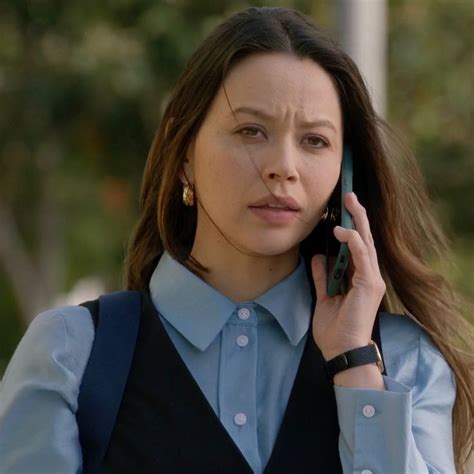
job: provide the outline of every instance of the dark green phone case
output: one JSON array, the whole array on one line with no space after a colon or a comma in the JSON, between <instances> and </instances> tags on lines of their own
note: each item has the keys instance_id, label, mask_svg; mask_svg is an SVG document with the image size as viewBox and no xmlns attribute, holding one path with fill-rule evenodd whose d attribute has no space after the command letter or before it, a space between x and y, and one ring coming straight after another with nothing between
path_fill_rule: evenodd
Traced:
<instances>
[{"instance_id":1,"label":"dark green phone case","mask_svg":"<svg viewBox=\"0 0 474 474\"><path fill-rule=\"evenodd\" d=\"M352 216L347 210L344 204L344 198L345 194L352 191L353 175L353 166L352 153L349 147L344 147L341 175L341 226L345 228L352 229L353 227ZM330 296L334 296L340 293L343 279L348 263L350 252L347 243L341 243L335 264L327 283L327 294Z\"/></svg>"}]
</instances>

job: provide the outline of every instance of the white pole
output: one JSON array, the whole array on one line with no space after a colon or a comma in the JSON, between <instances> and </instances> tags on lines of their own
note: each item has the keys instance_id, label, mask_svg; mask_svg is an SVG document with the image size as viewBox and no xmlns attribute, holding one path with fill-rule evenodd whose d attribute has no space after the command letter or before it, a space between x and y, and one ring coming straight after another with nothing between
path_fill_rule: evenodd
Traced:
<instances>
[{"instance_id":1,"label":"white pole","mask_svg":"<svg viewBox=\"0 0 474 474\"><path fill-rule=\"evenodd\" d=\"M367 84L376 111L381 117L385 117L386 111L386 60L387 38L387 0L338 0L338 16L339 39L344 49L356 63Z\"/></svg>"}]
</instances>

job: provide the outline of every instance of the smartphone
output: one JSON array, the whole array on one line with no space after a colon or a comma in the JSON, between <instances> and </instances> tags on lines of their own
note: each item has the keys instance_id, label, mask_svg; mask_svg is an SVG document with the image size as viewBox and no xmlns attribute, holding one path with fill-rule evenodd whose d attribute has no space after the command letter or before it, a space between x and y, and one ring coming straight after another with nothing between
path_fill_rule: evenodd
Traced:
<instances>
[{"instance_id":1,"label":"smartphone","mask_svg":"<svg viewBox=\"0 0 474 474\"><path fill-rule=\"evenodd\" d=\"M352 191L353 185L353 162L351 149L346 145L344 148L341 169L341 196L340 225L345 228L352 229L353 225L352 217L344 205L344 198L345 194ZM341 293L345 273L348 264L350 252L347 243L341 243L337 255L335 264L327 281L327 295L334 296ZM329 251L326 255L327 272L329 269Z\"/></svg>"}]
</instances>

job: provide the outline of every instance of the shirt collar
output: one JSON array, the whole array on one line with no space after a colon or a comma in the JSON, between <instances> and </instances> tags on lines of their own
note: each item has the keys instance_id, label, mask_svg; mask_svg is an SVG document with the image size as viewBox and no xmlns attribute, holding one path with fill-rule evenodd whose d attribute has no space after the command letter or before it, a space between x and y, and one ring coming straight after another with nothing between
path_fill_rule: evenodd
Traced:
<instances>
[{"instance_id":1,"label":"shirt collar","mask_svg":"<svg viewBox=\"0 0 474 474\"><path fill-rule=\"evenodd\" d=\"M297 268L290 274L256 299L255 302L262 306L274 316L285 333L292 345L296 346L307 332L311 316L312 300L310 286L303 258L300 256Z\"/></svg>"},{"instance_id":2,"label":"shirt collar","mask_svg":"<svg viewBox=\"0 0 474 474\"><path fill-rule=\"evenodd\" d=\"M153 303L160 314L179 332L195 346L202 351L208 347L220 332L229 318L239 305L219 292L174 259L165 251L161 257L152 275L150 282L150 293ZM292 345L297 345L308 330L311 313L311 293L303 259L300 255L298 266L293 272L254 301L272 314L282 328Z\"/></svg>"}]
</instances>

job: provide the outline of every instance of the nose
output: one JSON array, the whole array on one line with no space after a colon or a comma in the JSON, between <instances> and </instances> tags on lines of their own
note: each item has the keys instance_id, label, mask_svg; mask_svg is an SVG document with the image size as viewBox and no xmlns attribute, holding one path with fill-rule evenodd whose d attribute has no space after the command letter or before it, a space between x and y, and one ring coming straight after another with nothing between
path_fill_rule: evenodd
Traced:
<instances>
[{"instance_id":1,"label":"nose","mask_svg":"<svg viewBox=\"0 0 474 474\"><path fill-rule=\"evenodd\" d=\"M297 152L291 143L280 143L268 150L269 155L264 161L263 175L268 181L287 182L285 181L295 182L299 179L297 167Z\"/></svg>"}]
</instances>

